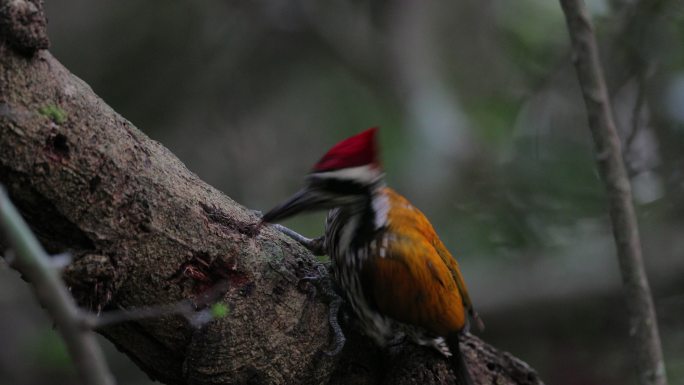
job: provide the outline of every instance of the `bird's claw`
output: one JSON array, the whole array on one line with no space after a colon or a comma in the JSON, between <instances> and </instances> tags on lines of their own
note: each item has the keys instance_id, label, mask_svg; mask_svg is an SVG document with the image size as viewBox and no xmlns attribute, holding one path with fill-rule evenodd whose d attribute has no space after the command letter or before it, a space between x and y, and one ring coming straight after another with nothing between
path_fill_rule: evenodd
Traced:
<instances>
[{"instance_id":1,"label":"bird's claw","mask_svg":"<svg viewBox=\"0 0 684 385\"><path fill-rule=\"evenodd\" d=\"M329 304L329 323L334 341L331 349L321 351L325 354L332 357L340 353L345 345L346 339L338 320L339 312L343 302L342 297L336 293L329 278L329 274L327 268L322 264L317 264L316 267L318 274L305 276L299 279L299 284L306 282L313 284L311 286L314 296L316 293L316 289L320 289L324 295Z\"/></svg>"},{"instance_id":2,"label":"bird's claw","mask_svg":"<svg viewBox=\"0 0 684 385\"><path fill-rule=\"evenodd\" d=\"M334 347L330 350L323 350L323 353L331 357L336 355L340 353L345 345L346 339L338 320L339 313L342 303L342 298L338 296L332 302L331 300L329 311L329 320L330 326L332 330L334 341Z\"/></svg>"}]
</instances>

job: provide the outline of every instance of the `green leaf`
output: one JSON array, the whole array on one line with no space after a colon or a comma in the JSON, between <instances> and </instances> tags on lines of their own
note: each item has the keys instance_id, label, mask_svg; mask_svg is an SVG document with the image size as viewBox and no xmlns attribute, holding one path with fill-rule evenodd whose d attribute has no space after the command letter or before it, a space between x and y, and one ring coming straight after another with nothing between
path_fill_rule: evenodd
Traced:
<instances>
[{"instance_id":1,"label":"green leaf","mask_svg":"<svg viewBox=\"0 0 684 385\"><path fill-rule=\"evenodd\" d=\"M211 312L212 316L216 319L219 319L225 317L229 314L229 307L225 304L221 303L217 303L211 306Z\"/></svg>"},{"instance_id":2,"label":"green leaf","mask_svg":"<svg viewBox=\"0 0 684 385\"><path fill-rule=\"evenodd\" d=\"M50 105L39 108L39 112L40 114L47 117L53 121L54 123L61 124L65 122L67 118L66 112L61 108L54 105Z\"/></svg>"}]
</instances>

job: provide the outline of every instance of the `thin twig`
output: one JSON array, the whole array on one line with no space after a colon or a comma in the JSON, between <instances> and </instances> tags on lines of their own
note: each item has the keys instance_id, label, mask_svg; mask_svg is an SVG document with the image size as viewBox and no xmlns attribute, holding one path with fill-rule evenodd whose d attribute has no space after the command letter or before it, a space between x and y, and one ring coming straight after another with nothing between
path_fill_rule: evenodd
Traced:
<instances>
[{"instance_id":1,"label":"thin twig","mask_svg":"<svg viewBox=\"0 0 684 385\"><path fill-rule=\"evenodd\" d=\"M83 328L79 309L60 278L59 274L50 261L48 256L8 198L4 188L0 187L0 224L5 231L8 240L14 251L13 267L25 276L34 287L36 296L52 317L68 348L83 383L95 385L113 385L115 381L107 365L103 354L91 330Z\"/></svg>"},{"instance_id":2,"label":"thin twig","mask_svg":"<svg viewBox=\"0 0 684 385\"><path fill-rule=\"evenodd\" d=\"M86 311L81 312L80 316L82 327L90 329L99 329L113 324L174 315L180 315L187 319L192 325L198 328L213 320L223 317L225 313L229 311L228 306L220 302L214 302L225 293L227 282L221 281L205 291L193 300L187 299L178 301L173 303L112 310L97 314Z\"/></svg>"},{"instance_id":3,"label":"thin twig","mask_svg":"<svg viewBox=\"0 0 684 385\"><path fill-rule=\"evenodd\" d=\"M636 351L640 385L666 385L667 381L656 317L650 289L644 267L637 223L632 198L631 189L622 156L620 141L615 126L613 114L600 62L598 50L590 17L582 0L560 0L566 18L574 52L573 58L586 106L589 124L595 144L597 156L596 161L607 191L612 225L622 277L625 297L629 313L630 331Z\"/></svg>"},{"instance_id":4,"label":"thin twig","mask_svg":"<svg viewBox=\"0 0 684 385\"><path fill-rule=\"evenodd\" d=\"M185 300L175 303L129 309L111 310L98 315L90 312L81 313L81 322L84 327L92 329L97 329L114 324L145 319L177 314L182 315L192 322L198 318L205 318L200 316L201 312L196 311L191 301ZM210 320L212 315L209 313L206 318Z\"/></svg>"}]
</instances>

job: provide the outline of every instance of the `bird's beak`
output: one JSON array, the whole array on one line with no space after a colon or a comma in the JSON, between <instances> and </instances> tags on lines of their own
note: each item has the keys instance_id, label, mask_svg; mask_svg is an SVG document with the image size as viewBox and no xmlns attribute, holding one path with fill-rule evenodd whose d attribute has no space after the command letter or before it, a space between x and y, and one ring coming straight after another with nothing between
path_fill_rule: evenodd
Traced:
<instances>
[{"instance_id":1,"label":"bird's beak","mask_svg":"<svg viewBox=\"0 0 684 385\"><path fill-rule=\"evenodd\" d=\"M296 193L287 200L264 214L259 225L260 225L266 222L273 222L290 217L305 211L310 211L325 208L320 205L324 202L321 195L311 188L306 187Z\"/></svg>"}]
</instances>

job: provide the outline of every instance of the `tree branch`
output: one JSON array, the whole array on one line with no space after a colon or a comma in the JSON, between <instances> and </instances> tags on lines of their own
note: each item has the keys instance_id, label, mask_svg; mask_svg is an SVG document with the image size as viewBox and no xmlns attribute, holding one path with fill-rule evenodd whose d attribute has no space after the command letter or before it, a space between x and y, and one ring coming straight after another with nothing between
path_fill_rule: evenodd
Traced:
<instances>
[{"instance_id":1,"label":"tree branch","mask_svg":"<svg viewBox=\"0 0 684 385\"><path fill-rule=\"evenodd\" d=\"M607 190L613 231L623 283L625 297L629 314L630 330L636 352L639 374L639 383L645 385L665 385L667 381L656 317L647 277L644 268L637 222L634 210L630 185L623 161L620 142L616 129L590 17L582 0L561 0L574 50L574 62L587 109L589 124L595 144L597 164Z\"/></svg>"},{"instance_id":2,"label":"tree branch","mask_svg":"<svg viewBox=\"0 0 684 385\"><path fill-rule=\"evenodd\" d=\"M210 304L204 297L219 299L230 307L229 315L198 327L179 314L112 324L99 330L152 378L167 384L400 384L444 384L454 380L447 363L437 353L408 343L391 355L374 347L367 338L357 335L350 324L344 324L347 342L342 352L333 358L320 353L329 345L328 311L323 300L299 289L299 280L316 272L318 263L306 249L277 230L266 227L255 238L251 230L259 217L202 181L160 144L150 139L99 99L85 83L71 74L38 43L17 50L14 31L26 27L27 19L1 18L18 6L36 9L42 15L41 1L0 0L0 18L11 21L0 30L0 167L0 181L6 185L10 196L49 253L69 251L75 259L64 271L64 279L79 304L94 310L129 309L188 300ZM498 351L475 337L468 337L462 347L474 376L482 383L515 384L541 384L535 372L518 359ZM29 25L40 33L44 20Z\"/></svg>"},{"instance_id":3,"label":"tree branch","mask_svg":"<svg viewBox=\"0 0 684 385\"><path fill-rule=\"evenodd\" d=\"M99 345L95 339L95 335L82 324L79 309L61 280L58 273L51 264L48 256L40 245L7 196L4 190L0 185L0 226L4 229L8 239L13 248L14 257L10 264L33 284L37 299L52 317L67 346L83 383L97 385L113 385L114 381Z\"/></svg>"}]
</instances>

